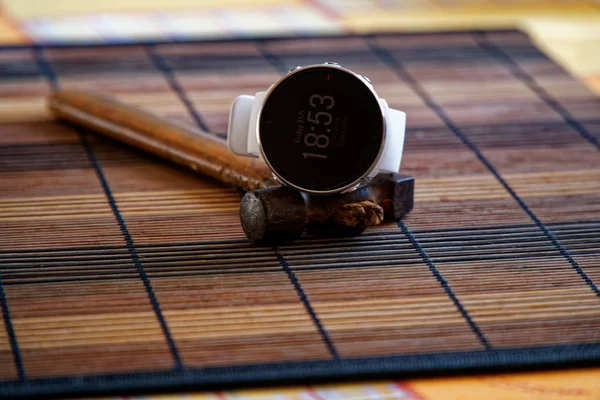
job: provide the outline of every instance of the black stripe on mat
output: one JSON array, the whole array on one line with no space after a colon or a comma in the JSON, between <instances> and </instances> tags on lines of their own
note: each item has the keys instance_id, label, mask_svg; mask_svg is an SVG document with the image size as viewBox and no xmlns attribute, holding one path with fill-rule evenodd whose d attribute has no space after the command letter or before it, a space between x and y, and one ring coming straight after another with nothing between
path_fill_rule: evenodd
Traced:
<instances>
[{"instance_id":1,"label":"black stripe on mat","mask_svg":"<svg viewBox=\"0 0 600 400\"><path fill-rule=\"evenodd\" d=\"M195 109L193 104L180 84L176 77L174 72L171 68L168 63L156 50L154 46L146 46L145 48L148 56L156 69L162 73L173 91L177 95L201 130L206 132L210 132L209 128L199 112Z\"/></svg>"},{"instance_id":2,"label":"black stripe on mat","mask_svg":"<svg viewBox=\"0 0 600 400\"><path fill-rule=\"evenodd\" d=\"M306 310L310 316L329 352L334 359L340 359L340 356L332 340L313 307L294 272L284 257L277 248L273 248L281 265L295 289Z\"/></svg>"},{"instance_id":3,"label":"black stripe on mat","mask_svg":"<svg viewBox=\"0 0 600 400\"><path fill-rule=\"evenodd\" d=\"M447 295L453 303L486 350L491 350L492 347L483 332L471 317L469 313L458 299L447 280L443 276L439 270L435 266L427 252L423 248L402 220L398 220L398 225L402 231L428 266L431 272L438 281Z\"/></svg>"},{"instance_id":4,"label":"black stripe on mat","mask_svg":"<svg viewBox=\"0 0 600 400\"><path fill-rule=\"evenodd\" d=\"M4 325L8 336L15 365L19 379L23 381L27 380L25 369L23 363L20 349L17 337L15 331L9 307L2 282L2 277L0 273L0 305L4 321Z\"/></svg>"},{"instance_id":5,"label":"black stripe on mat","mask_svg":"<svg viewBox=\"0 0 600 400\"><path fill-rule=\"evenodd\" d=\"M170 85L171 89L175 92L186 107L200 129L209 133L210 129L202 117L200 112L197 110L184 89L179 83L174 72L169 66L165 59L156 51L154 47L148 46L146 48L148 54L157 70L161 72ZM338 359L339 355L327 331L324 327L317 315L301 285L285 258L277 249L274 249L275 256L294 287L305 309L311 318L323 341L329 352L334 359Z\"/></svg>"},{"instance_id":6,"label":"black stripe on mat","mask_svg":"<svg viewBox=\"0 0 600 400\"><path fill-rule=\"evenodd\" d=\"M562 117L562 119L586 140L600 151L600 141L595 137L555 98L548 93L543 87L538 84L536 80L523 69L519 65L502 47L493 43L489 39L485 33L473 35L479 46L491 56L508 69L514 77L518 79L531 89L536 95Z\"/></svg>"},{"instance_id":7,"label":"black stripe on mat","mask_svg":"<svg viewBox=\"0 0 600 400\"><path fill-rule=\"evenodd\" d=\"M160 326L174 361L174 368L178 370L183 369L182 360L174 340L162 312L160 304L153 289L152 285L140 259L132 237L120 212L107 180L95 155L88 143L84 133L79 133L81 143L87 154L100 182L110 207L116 219L125 241L132 260L137 269L139 276L143 283L151 304ZM49 62L45 56L43 49L36 47L34 55L42 74L51 84L55 91L59 86L58 77Z\"/></svg>"},{"instance_id":8,"label":"black stripe on mat","mask_svg":"<svg viewBox=\"0 0 600 400\"><path fill-rule=\"evenodd\" d=\"M451 119L446 113L431 97L419 83L394 57L390 52L375 45L372 38L367 38L367 44L398 76L402 80L413 90L430 109L435 112L438 116L446 125L475 155L505 189L546 236L591 290L600 298L600 290L592 280L587 275L556 237L540 219L535 214L501 175L499 172L483 154L480 150L467 136Z\"/></svg>"},{"instance_id":9,"label":"black stripe on mat","mask_svg":"<svg viewBox=\"0 0 600 400\"><path fill-rule=\"evenodd\" d=\"M428 255L415 238L409 229L400 221L399 227L411 243L416 251L427 265L429 269L440 284L442 288L461 314L470 328L484 347L489 350L491 346L482 331L473 320L455 295L448 282L445 280ZM283 74L288 72L286 65L280 57L266 49L263 42L257 41L257 48L259 52L274 69ZM353 264L348 267L357 267Z\"/></svg>"}]
</instances>

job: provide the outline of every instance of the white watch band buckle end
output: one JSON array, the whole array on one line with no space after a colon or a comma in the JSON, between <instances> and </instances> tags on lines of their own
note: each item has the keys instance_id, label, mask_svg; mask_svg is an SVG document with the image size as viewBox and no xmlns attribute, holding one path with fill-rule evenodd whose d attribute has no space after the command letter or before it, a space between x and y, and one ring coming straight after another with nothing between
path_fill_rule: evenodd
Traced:
<instances>
[{"instance_id":1,"label":"white watch band buckle end","mask_svg":"<svg viewBox=\"0 0 600 400\"><path fill-rule=\"evenodd\" d=\"M227 142L230 149L234 154L245 156L249 155L248 150L248 140L249 128L252 110L252 105L254 101L254 96L246 95L240 95L234 99L231 105L229 117L229 122L227 138Z\"/></svg>"},{"instance_id":2,"label":"white watch band buckle end","mask_svg":"<svg viewBox=\"0 0 600 400\"><path fill-rule=\"evenodd\" d=\"M386 138L386 142L381 155L374 169L374 174L381 172L398 173L402 155L405 135L406 115L404 112L389 108L385 108Z\"/></svg>"}]
</instances>

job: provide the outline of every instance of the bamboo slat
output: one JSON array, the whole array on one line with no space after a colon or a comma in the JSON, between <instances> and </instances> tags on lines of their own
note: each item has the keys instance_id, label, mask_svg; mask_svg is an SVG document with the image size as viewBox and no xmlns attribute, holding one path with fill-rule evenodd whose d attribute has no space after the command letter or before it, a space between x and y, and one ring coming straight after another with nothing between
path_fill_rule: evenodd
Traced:
<instances>
[{"instance_id":1,"label":"bamboo slat","mask_svg":"<svg viewBox=\"0 0 600 400\"><path fill-rule=\"evenodd\" d=\"M481 368L491 365L488 350L519 350L531 346L600 345L600 101L532 45L527 37L515 31L265 41L216 44L163 44L155 47L127 46L10 50L0 57L0 274L3 327L0 331L0 389L30 384L27 379L63 377L71 389L79 376L161 371L168 373L197 368L250 366L298 362L300 374L315 371L304 361L330 361L333 366L346 365L348 358L444 354L475 354ZM387 222L357 237L319 239L309 236L275 249L249 245L238 221L238 191L78 128L52 121L40 105L53 86L99 90L165 118L189 124L203 123L214 135L225 135L229 102L238 94L263 90L293 66L333 60L368 76L389 104L408 113L408 128L401 172L416 176L415 210L399 224ZM554 362L583 360L577 352L558 356ZM504 365L519 365L519 359L508 357ZM532 351L531 360L549 361ZM130 388L142 383L129 376Z\"/></svg>"}]
</instances>

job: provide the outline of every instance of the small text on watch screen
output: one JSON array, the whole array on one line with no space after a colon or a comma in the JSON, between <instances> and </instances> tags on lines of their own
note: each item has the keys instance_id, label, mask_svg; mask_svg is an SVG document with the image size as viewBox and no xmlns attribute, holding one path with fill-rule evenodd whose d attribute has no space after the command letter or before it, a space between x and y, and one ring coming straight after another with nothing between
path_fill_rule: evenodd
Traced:
<instances>
[{"instance_id":1,"label":"small text on watch screen","mask_svg":"<svg viewBox=\"0 0 600 400\"><path fill-rule=\"evenodd\" d=\"M281 82L269 95L264 105L259 124L259 133L264 156L275 171L288 182L301 188L314 191L327 191L341 188L361 178L372 165L378 156L383 137L383 120L377 98L359 78L340 69L325 67L315 67L297 72Z\"/></svg>"}]
</instances>

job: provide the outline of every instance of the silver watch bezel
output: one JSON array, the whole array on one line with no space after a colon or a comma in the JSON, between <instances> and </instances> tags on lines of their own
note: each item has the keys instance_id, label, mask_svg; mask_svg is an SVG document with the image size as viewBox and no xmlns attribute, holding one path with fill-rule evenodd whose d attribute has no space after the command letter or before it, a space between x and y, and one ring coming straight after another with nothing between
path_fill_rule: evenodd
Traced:
<instances>
[{"instance_id":1,"label":"silver watch bezel","mask_svg":"<svg viewBox=\"0 0 600 400\"><path fill-rule=\"evenodd\" d=\"M302 67L297 67L287 73L268 89L258 111L258 116L256 122L255 130L257 137L257 141L262 160L266 163L271 171L279 182L302 192L311 194L324 195L340 193L345 193L353 190L360 185L362 181L370 175L381 158L387 138L387 129L385 117L385 112L380 100L371 83L366 80L365 77L339 65L330 63L324 63L320 64L313 64ZM382 121L382 138L378 153L373 162L365 172L357 179L342 187L335 189L323 191L312 190L300 187L288 181L279 175L270 163L265 154L262 146L260 132L260 123L264 105L273 91L286 79L293 75L312 68L325 68L341 70L354 76L369 90L376 100L379 107Z\"/></svg>"}]
</instances>

